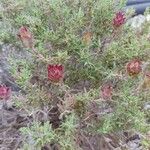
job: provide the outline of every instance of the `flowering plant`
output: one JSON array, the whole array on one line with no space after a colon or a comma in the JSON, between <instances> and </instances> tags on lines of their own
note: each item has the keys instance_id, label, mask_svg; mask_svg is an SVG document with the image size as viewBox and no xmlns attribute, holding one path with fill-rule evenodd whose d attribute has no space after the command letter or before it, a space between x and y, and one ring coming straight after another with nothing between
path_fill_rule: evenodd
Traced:
<instances>
[{"instance_id":1,"label":"flowering plant","mask_svg":"<svg viewBox=\"0 0 150 150\"><path fill-rule=\"evenodd\" d=\"M61 65L48 65L47 69L48 71L48 79L53 82L58 82L62 80L64 76L64 67Z\"/></svg>"},{"instance_id":2,"label":"flowering plant","mask_svg":"<svg viewBox=\"0 0 150 150\"><path fill-rule=\"evenodd\" d=\"M113 26L117 28L118 27L119 27L125 23L125 18L126 20L124 13L123 12L119 12L117 13L116 14L116 15L113 20Z\"/></svg>"},{"instance_id":3,"label":"flowering plant","mask_svg":"<svg viewBox=\"0 0 150 150\"><path fill-rule=\"evenodd\" d=\"M11 89L10 88L3 85L0 85L0 99L8 100L11 94Z\"/></svg>"},{"instance_id":4,"label":"flowering plant","mask_svg":"<svg viewBox=\"0 0 150 150\"><path fill-rule=\"evenodd\" d=\"M138 75L142 70L142 62L140 60L136 59L132 60L131 61L127 63L126 69L128 74L131 76Z\"/></svg>"}]
</instances>

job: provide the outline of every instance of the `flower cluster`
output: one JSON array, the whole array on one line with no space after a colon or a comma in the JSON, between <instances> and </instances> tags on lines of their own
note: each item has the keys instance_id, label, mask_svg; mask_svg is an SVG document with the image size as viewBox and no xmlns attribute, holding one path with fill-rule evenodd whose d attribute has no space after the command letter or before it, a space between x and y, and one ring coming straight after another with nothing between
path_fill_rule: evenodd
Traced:
<instances>
[{"instance_id":1,"label":"flower cluster","mask_svg":"<svg viewBox=\"0 0 150 150\"><path fill-rule=\"evenodd\" d=\"M122 12L118 12L117 14L116 12L116 15L113 20L113 25L116 29L117 28L124 24L126 19L125 16L126 15Z\"/></svg>"},{"instance_id":2,"label":"flower cluster","mask_svg":"<svg viewBox=\"0 0 150 150\"><path fill-rule=\"evenodd\" d=\"M0 85L0 99L4 100L8 100L11 94L11 89L10 88L3 85Z\"/></svg>"},{"instance_id":3,"label":"flower cluster","mask_svg":"<svg viewBox=\"0 0 150 150\"><path fill-rule=\"evenodd\" d=\"M139 74L142 70L142 62L138 59L133 59L135 60L130 60L132 61L128 62L126 68L127 72L130 76L134 76Z\"/></svg>"},{"instance_id":4,"label":"flower cluster","mask_svg":"<svg viewBox=\"0 0 150 150\"><path fill-rule=\"evenodd\" d=\"M47 69L48 71L48 79L53 82L58 82L62 81L62 80L64 76L64 67L61 65L48 65Z\"/></svg>"},{"instance_id":5,"label":"flower cluster","mask_svg":"<svg viewBox=\"0 0 150 150\"><path fill-rule=\"evenodd\" d=\"M19 37L23 44L26 48L33 48L33 38L32 34L27 27L23 26L21 27L20 28L18 33L18 37Z\"/></svg>"}]
</instances>

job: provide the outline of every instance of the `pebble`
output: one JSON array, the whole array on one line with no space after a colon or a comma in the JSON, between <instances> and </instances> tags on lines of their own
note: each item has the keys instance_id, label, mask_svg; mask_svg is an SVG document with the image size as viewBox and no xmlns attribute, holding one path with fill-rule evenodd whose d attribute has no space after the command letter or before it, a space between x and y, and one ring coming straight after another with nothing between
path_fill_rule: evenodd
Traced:
<instances>
[{"instance_id":1,"label":"pebble","mask_svg":"<svg viewBox=\"0 0 150 150\"><path fill-rule=\"evenodd\" d=\"M150 110L150 102L148 102L144 104L144 109L146 110Z\"/></svg>"},{"instance_id":2,"label":"pebble","mask_svg":"<svg viewBox=\"0 0 150 150\"><path fill-rule=\"evenodd\" d=\"M140 15L136 16L132 18L127 21L127 25L129 25L134 29L138 29L142 27L143 23L145 23L146 19L147 18L143 15Z\"/></svg>"}]
</instances>

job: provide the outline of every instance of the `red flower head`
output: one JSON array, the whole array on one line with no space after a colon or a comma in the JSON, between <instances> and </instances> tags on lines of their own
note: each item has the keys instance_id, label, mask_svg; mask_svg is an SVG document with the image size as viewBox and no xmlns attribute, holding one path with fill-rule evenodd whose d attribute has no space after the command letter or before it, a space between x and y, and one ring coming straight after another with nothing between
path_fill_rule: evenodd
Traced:
<instances>
[{"instance_id":1,"label":"red flower head","mask_svg":"<svg viewBox=\"0 0 150 150\"><path fill-rule=\"evenodd\" d=\"M117 13L116 14L116 15L114 19L113 20L113 26L117 28L124 24L125 22L125 18L126 20L124 13L123 12L119 12Z\"/></svg>"},{"instance_id":2,"label":"red flower head","mask_svg":"<svg viewBox=\"0 0 150 150\"><path fill-rule=\"evenodd\" d=\"M111 99L112 98L113 86L110 84L104 84L106 85L102 86L101 90L101 94L103 99Z\"/></svg>"},{"instance_id":3,"label":"red flower head","mask_svg":"<svg viewBox=\"0 0 150 150\"><path fill-rule=\"evenodd\" d=\"M3 99L8 100L11 94L11 89L10 88L3 85L0 85L0 99Z\"/></svg>"},{"instance_id":4,"label":"red flower head","mask_svg":"<svg viewBox=\"0 0 150 150\"><path fill-rule=\"evenodd\" d=\"M64 76L64 67L61 65L48 65L48 79L52 81L53 82L58 82L62 80Z\"/></svg>"},{"instance_id":5,"label":"red flower head","mask_svg":"<svg viewBox=\"0 0 150 150\"><path fill-rule=\"evenodd\" d=\"M139 74L142 70L142 62L140 60L136 59L134 60L133 60L128 63L127 64L126 68L127 72L130 76L133 76Z\"/></svg>"},{"instance_id":6,"label":"red flower head","mask_svg":"<svg viewBox=\"0 0 150 150\"><path fill-rule=\"evenodd\" d=\"M19 29L18 36L22 42L25 47L28 48L33 48L33 38L32 34L27 27L23 26Z\"/></svg>"}]
</instances>

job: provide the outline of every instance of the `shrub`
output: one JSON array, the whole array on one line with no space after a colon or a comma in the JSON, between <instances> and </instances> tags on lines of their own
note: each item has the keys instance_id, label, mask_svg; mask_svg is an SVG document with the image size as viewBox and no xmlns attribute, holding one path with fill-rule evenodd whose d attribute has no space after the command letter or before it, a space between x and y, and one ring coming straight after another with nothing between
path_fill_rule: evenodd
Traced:
<instances>
[{"instance_id":1,"label":"shrub","mask_svg":"<svg viewBox=\"0 0 150 150\"><path fill-rule=\"evenodd\" d=\"M4 43L9 42L16 46L21 47L21 51L27 52L30 57L26 57L21 60L17 59L9 58L11 66L11 72L17 82L26 92L26 108L30 108L43 110L46 107L48 107L47 115L52 114L51 118L40 122L35 120L32 125L21 129L22 133L27 136L28 141L24 141L25 149L39 149L48 144L54 143L62 149L74 149L79 148L76 144L76 134L81 130L89 132L109 133L116 132L123 130L134 130L144 132L150 129L145 122L147 111L144 111L143 106L148 96L141 85L143 82L144 69L143 65L138 71L137 76L128 76L129 71L126 66L135 60L140 60L142 64L146 64L149 59L149 43L147 27L149 23L145 23L141 33L137 32L128 27L125 23L132 16L120 11L124 5L124 0L117 5L115 0L86 0L88 1L80 0L45 0L31 1L25 0L1 0L0 23L0 38ZM105 107L110 108L111 112L105 113ZM84 123L84 129L79 128ZM56 112L51 112L51 108L53 108ZM32 145L28 144L31 138ZM129 70L132 71L132 63ZM59 122L56 127L56 120ZM148 85L146 90L149 90ZM102 87L108 87L105 89Z\"/></svg>"}]
</instances>

